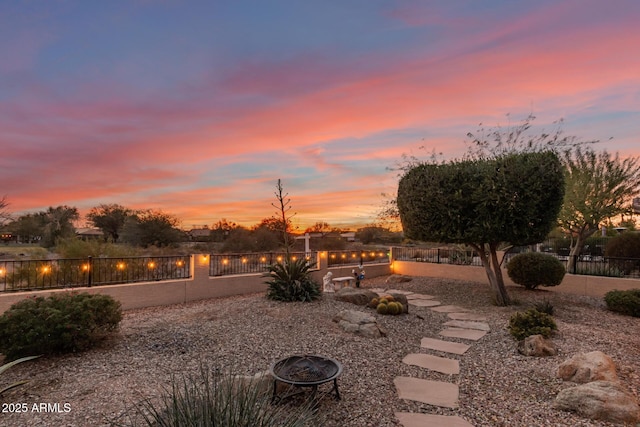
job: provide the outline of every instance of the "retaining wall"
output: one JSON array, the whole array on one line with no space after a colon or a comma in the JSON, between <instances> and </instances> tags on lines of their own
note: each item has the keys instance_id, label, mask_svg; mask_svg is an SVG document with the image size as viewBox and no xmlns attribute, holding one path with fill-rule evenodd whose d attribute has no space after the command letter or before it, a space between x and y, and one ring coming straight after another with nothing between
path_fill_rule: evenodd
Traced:
<instances>
[{"instance_id":1,"label":"retaining wall","mask_svg":"<svg viewBox=\"0 0 640 427\"><path fill-rule=\"evenodd\" d=\"M563 281L559 286L542 288L550 291L598 297L603 297L608 292L615 289L619 290L640 289L640 280L596 276L565 274ZM420 276L446 278L478 282L488 282L484 267L429 263L425 262L403 261L393 260L392 269L394 273L412 276ZM517 286L509 278L505 269L503 269L503 277L506 285Z\"/></svg>"},{"instance_id":2,"label":"retaining wall","mask_svg":"<svg viewBox=\"0 0 640 427\"><path fill-rule=\"evenodd\" d=\"M48 290L44 291L31 291L0 294L0 314L7 310L12 304L26 298L34 296L42 296L46 297L57 293L73 291L109 295L121 302L123 310L127 310L146 307L171 305L207 299L263 292L267 290L264 277L260 273L252 274L209 277L209 256L205 254L196 254L191 257L191 266L192 278L170 281L136 283ZM322 284L322 277L329 271L333 272L333 277L350 276L353 266L328 267L326 252L320 252L318 262L318 270L313 272L312 276L318 283ZM370 278L390 274L390 263L381 264L365 264L366 277Z\"/></svg>"}]
</instances>

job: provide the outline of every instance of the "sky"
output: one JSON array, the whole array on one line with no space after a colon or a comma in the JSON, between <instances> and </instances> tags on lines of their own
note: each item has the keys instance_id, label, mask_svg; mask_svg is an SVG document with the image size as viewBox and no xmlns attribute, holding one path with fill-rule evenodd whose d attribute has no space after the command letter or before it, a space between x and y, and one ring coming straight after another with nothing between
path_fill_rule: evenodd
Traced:
<instances>
[{"instance_id":1,"label":"sky","mask_svg":"<svg viewBox=\"0 0 640 427\"><path fill-rule=\"evenodd\" d=\"M184 228L214 224L223 218L249 227L275 214L275 185L279 178L290 197L294 224L303 229L319 221L343 228L372 224L385 200L384 194L395 194L402 155L426 158L433 150L453 159L465 152L468 133L483 127L509 127L533 113L535 133L556 129L558 119L565 135L601 142L598 147L624 156L640 156L640 2L636 0L461 0L435 1L340 0L202 1L152 0L0 0L0 196L6 196L11 213L18 215L61 205L76 206L82 215L99 204L116 203L134 209L157 209L179 217Z\"/></svg>"}]
</instances>

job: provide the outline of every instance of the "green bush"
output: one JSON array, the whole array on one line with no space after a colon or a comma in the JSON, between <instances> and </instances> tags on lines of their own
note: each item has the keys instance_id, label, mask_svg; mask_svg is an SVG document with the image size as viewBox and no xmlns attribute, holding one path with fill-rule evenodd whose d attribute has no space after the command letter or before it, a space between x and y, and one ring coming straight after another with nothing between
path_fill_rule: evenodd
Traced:
<instances>
[{"instance_id":1,"label":"green bush","mask_svg":"<svg viewBox=\"0 0 640 427\"><path fill-rule=\"evenodd\" d=\"M518 340L522 340L533 335L541 335L546 338L548 338L552 335L553 331L557 330L557 326L552 317L548 314L540 312L535 309L530 309L525 312L516 312L510 319L508 328L511 335Z\"/></svg>"},{"instance_id":2,"label":"green bush","mask_svg":"<svg viewBox=\"0 0 640 427\"><path fill-rule=\"evenodd\" d=\"M109 296L70 292L58 294L47 298L41 297L28 298L12 305L0 318L0 353L4 354L8 360L35 354L52 354L82 351L92 347L117 329L122 316L120 303Z\"/></svg>"},{"instance_id":3,"label":"green bush","mask_svg":"<svg viewBox=\"0 0 640 427\"><path fill-rule=\"evenodd\" d=\"M640 289L633 289L624 291L614 290L610 291L605 294L605 301L608 309L615 312L636 317L640 317Z\"/></svg>"},{"instance_id":4,"label":"green bush","mask_svg":"<svg viewBox=\"0 0 640 427\"><path fill-rule=\"evenodd\" d=\"M274 300L287 301L300 301L307 302L312 301L320 297L321 293L319 284L315 282L311 276L311 271L312 264L304 258L300 258L295 260L291 259L287 261L275 263L268 267L268 271L265 276L271 279L266 282L268 285L267 297Z\"/></svg>"},{"instance_id":5,"label":"green bush","mask_svg":"<svg viewBox=\"0 0 640 427\"><path fill-rule=\"evenodd\" d=\"M524 286L527 289L534 289L540 286L558 286L562 281L565 274L565 268L562 262L553 256L547 254L536 252L529 252L516 255L511 259L507 265L507 271L508 275L514 283Z\"/></svg>"},{"instance_id":6,"label":"green bush","mask_svg":"<svg viewBox=\"0 0 640 427\"><path fill-rule=\"evenodd\" d=\"M610 239L607 243L605 249L605 257L630 258L640 258L640 233L632 232L625 232Z\"/></svg>"},{"instance_id":7,"label":"green bush","mask_svg":"<svg viewBox=\"0 0 640 427\"><path fill-rule=\"evenodd\" d=\"M159 400L149 399L135 404L127 414L128 420L127 424L115 423L117 425L162 427L225 426L300 427L323 425L323 421L318 413L313 413L314 402L310 401L299 405L274 405L271 401L272 380L267 383L259 379L248 380L234 375L230 372L217 369L201 368L199 375L192 375L179 378L173 377L170 388L164 390Z\"/></svg>"}]
</instances>

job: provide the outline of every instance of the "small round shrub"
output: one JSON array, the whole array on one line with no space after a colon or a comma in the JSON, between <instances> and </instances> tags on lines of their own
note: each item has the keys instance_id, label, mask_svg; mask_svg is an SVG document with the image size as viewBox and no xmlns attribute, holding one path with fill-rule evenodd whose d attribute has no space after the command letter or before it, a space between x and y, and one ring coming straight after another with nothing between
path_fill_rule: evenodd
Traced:
<instances>
[{"instance_id":1,"label":"small round shrub","mask_svg":"<svg viewBox=\"0 0 640 427\"><path fill-rule=\"evenodd\" d=\"M397 314L402 314L404 311L404 305L402 303L398 302L396 302L397 305L399 309L399 313Z\"/></svg>"},{"instance_id":2,"label":"small round shrub","mask_svg":"<svg viewBox=\"0 0 640 427\"><path fill-rule=\"evenodd\" d=\"M0 316L0 352L6 356L7 360L11 360L26 356L42 354L70 353L89 349L116 330L122 318L121 304L110 296L84 293L61 293L47 298L41 297L28 298L14 304Z\"/></svg>"},{"instance_id":3,"label":"small round shrub","mask_svg":"<svg viewBox=\"0 0 640 427\"><path fill-rule=\"evenodd\" d=\"M522 340L533 335L541 335L546 338L548 338L552 335L553 331L557 330L557 325L551 316L545 313L541 313L535 309L530 309L525 312L516 312L510 319L508 328L511 335L518 340Z\"/></svg>"},{"instance_id":4,"label":"small round shrub","mask_svg":"<svg viewBox=\"0 0 640 427\"><path fill-rule=\"evenodd\" d=\"M640 289L625 290L627 291L614 290L610 291L605 294L605 302L609 310L622 314L640 318Z\"/></svg>"},{"instance_id":5,"label":"small round shrub","mask_svg":"<svg viewBox=\"0 0 640 427\"><path fill-rule=\"evenodd\" d=\"M377 298L373 298L368 305L371 308L376 308L379 303L379 298L375 297Z\"/></svg>"},{"instance_id":6,"label":"small round shrub","mask_svg":"<svg viewBox=\"0 0 640 427\"><path fill-rule=\"evenodd\" d=\"M388 305L384 303L380 303L377 307L376 309L377 313L382 314L384 314L383 315L388 313Z\"/></svg>"},{"instance_id":7,"label":"small round shrub","mask_svg":"<svg viewBox=\"0 0 640 427\"><path fill-rule=\"evenodd\" d=\"M386 304L384 305L388 304L389 300L387 298L383 297L379 299L379 303L382 304Z\"/></svg>"},{"instance_id":8,"label":"small round shrub","mask_svg":"<svg viewBox=\"0 0 640 427\"><path fill-rule=\"evenodd\" d=\"M528 289L534 289L540 286L558 286L562 281L566 272L563 263L553 256L537 252L520 253L513 257L507 265L507 272L512 281Z\"/></svg>"}]
</instances>

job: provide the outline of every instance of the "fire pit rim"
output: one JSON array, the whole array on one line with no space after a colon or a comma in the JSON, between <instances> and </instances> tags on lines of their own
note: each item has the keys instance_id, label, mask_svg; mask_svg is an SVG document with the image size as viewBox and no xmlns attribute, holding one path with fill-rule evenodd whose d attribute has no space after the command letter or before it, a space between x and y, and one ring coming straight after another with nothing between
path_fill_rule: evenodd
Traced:
<instances>
[{"instance_id":1,"label":"fire pit rim","mask_svg":"<svg viewBox=\"0 0 640 427\"><path fill-rule=\"evenodd\" d=\"M343 367L340 362L333 358L321 355L311 354L295 354L282 358L271 364L269 369L271 374L275 380L296 386L316 386L337 379L340 375L342 373ZM311 381L295 380L284 378L275 372L275 368L280 364L283 364L287 361L294 358L318 359L320 361L328 361L334 364L337 368L336 372L332 375L320 380Z\"/></svg>"}]
</instances>

